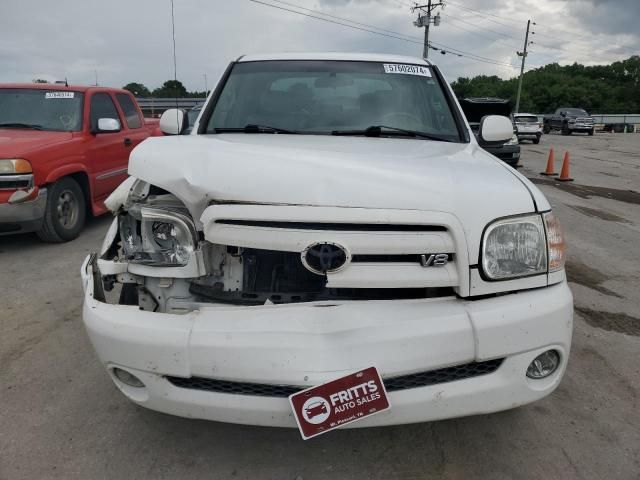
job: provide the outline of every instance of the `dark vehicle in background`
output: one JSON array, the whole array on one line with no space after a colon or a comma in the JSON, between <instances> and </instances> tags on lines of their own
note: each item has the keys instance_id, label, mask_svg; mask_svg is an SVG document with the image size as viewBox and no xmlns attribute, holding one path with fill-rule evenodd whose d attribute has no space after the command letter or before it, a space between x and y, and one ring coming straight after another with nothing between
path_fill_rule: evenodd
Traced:
<instances>
[{"instance_id":1,"label":"dark vehicle in background","mask_svg":"<svg viewBox=\"0 0 640 480\"><path fill-rule=\"evenodd\" d=\"M512 167L516 168L520 158L520 147L514 126L514 134L510 140L503 144L495 145L483 144L478 136L479 129L482 118L488 115L498 115L510 117L511 113L511 105L509 100L490 97L468 97L460 100L461 107L471 128L483 149L500 159Z\"/></svg>"},{"instance_id":2,"label":"dark vehicle in background","mask_svg":"<svg viewBox=\"0 0 640 480\"><path fill-rule=\"evenodd\" d=\"M554 130L558 130L564 135L568 135L574 132L588 133L590 136L594 134L594 119L585 110L578 108L572 108L562 107L557 109L555 113L551 115L545 115L544 120L543 129L544 133L548 133Z\"/></svg>"},{"instance_id":3,"label":"dark vehicle in background","mask_svg":"<svg viewBox=\"0 0 640 480\"><path fill-rule=\"evenodd\" d=\"M195 106L186 112L186 116L188 124L183 133L183 135L187 135L191 133L193 127L203 107L203 103Z\"/></svg>"},{"instance_id":4,"label":"dark vehicle in background","mask_svg":"<svg viewBox=\"0 0 640 480\"><path fill-rule=\"evenodd\" d=\"M513 118L516 129L516 133L519 141L526 140L530 140L535 144L539 144L542 133L541 125L536 115L525 113L514 113Z\"/></svg>"}]
</instances>

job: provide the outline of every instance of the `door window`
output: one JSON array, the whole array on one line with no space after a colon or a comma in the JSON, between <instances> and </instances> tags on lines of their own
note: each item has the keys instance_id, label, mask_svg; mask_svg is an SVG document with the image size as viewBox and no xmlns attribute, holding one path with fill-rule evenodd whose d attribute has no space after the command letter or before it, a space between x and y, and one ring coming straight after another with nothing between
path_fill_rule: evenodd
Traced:
<instances>
[{"instance_id":1,"label":"door window","mask_svg":"<svg viewBox=\"0 0 640 480\"><path fill-rule=\"evenodd\" d=\"M138 111L129 95L122 93L118 93L116 97L121 108L125 116L125 118L128 128L133 129L141 128L142 124Z\"/></svg>"},{"instance_id":2,"label":"door window","mask_svg":"<svg viewBox=\"0 0 640 480\"><path fill-rule=\"evenodd\" d=\"M90 124L92 131L96 131L98 126L98 120L101 118L110 118L119 120L119 116L110 95L106 93L96 93L91 96L90 111Z\"/></svg>"}]
</instances>

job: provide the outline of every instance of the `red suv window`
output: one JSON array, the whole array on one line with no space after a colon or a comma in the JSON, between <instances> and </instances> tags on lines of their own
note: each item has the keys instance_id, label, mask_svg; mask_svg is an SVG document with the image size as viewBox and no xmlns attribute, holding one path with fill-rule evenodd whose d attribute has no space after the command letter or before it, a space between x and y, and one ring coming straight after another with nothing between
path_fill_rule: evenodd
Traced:
<instances>
[{"instance_id":1,"label":"red suv window","mask_svg":"<svg viewBox=\"0 0 640 480\"><path fill-rule=\"evenodd\" d=\"M128 128L133 129L140 128L142 124L139 114L132 100L129 95L122 93L118 93L116 97L123 112L125 116L126 121Z\"/></svg>"}]
</instances>

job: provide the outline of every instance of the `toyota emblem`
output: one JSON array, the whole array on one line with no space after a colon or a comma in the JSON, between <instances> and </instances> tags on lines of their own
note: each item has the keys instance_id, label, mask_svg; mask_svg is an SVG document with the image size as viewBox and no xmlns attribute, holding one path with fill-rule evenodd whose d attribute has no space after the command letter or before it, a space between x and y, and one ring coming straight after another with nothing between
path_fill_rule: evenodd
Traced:
<instances>
[{"instance_id":1,"label":"toyota emblem","mask_svg":"<svg viewBox=\"0 0 640 480\"><path fill-rule=\"evenodd\" d=\"M310 271L319 275L336 272L345 267L349 262L351 257L347 250L343 247L334 243L326 242L318 242L308 246L301 254L301 259L304 266Z\"/></svg>"}]
</instances>

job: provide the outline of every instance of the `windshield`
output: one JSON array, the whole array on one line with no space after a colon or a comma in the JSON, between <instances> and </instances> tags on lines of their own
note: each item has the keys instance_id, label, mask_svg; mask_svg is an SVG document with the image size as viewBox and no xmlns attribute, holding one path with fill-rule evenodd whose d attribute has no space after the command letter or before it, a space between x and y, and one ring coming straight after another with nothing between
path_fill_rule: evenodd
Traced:
<instances>
[{"instance_id":1,"label":"windshield","mask_svg":"<svg viewBox=\"0 0 640 480\"><path fill-rule=\"evenodd\" d=\"M79 131L82 127L82 109L83 93L65 90L51 91L40 89L0 89L0 128L27 128L52 131Z\"/></svg>"},{"instance_id":2,"label":"windshield","mask_svg":"<svg viewBox=\"0 0 640 480\"><path fill-rule=\"evenodd\" d=\"M538 123L538 118L535 116L516 116L515 118L516 122L521 123Z\"/></svg>"},{"instance_id":3,"label":"windshield","mask_svg":"<svg viewBox=\"0 0 640 480\"><path fill-rule=\"evenodd\" d=\"M247 126L265 126L290 133L332 134L361 131L372 126L382 126L382 135L395 135L387 126L432 135L453 141L460 141L460 135L440 83L434 78L431 68L426 66L343 61L262 61L236 64L225 84L207 124L206 133L214 133L231 129L241 129ZM395 131L396 136L403 133Z\"/></svg>"}]
</instances>

